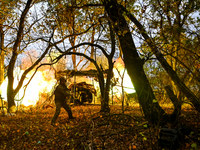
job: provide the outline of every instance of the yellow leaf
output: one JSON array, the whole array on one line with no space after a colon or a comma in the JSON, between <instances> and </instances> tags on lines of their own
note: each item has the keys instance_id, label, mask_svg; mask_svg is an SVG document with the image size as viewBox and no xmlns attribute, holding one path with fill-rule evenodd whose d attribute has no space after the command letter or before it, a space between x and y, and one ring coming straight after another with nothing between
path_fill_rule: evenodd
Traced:
<instances>
[{"instance_id":1,"label":"yellow leaf","mask_svg":"<svg viewBox=\"0 0 200 150\"><path fill-rule=\"evenodd\" d=\"M33 28L34 32L36 32L36 28L34 26Z\"/></svg>"}]
</instances>

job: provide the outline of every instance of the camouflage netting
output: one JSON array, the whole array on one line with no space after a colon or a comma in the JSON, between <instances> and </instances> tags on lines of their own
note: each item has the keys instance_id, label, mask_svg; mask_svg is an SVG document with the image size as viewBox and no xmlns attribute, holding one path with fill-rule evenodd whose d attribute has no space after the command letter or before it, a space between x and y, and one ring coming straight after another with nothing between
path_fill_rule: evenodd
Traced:
<instances>
[{"instance_id":1,"label":"camouflage netting","mask_svg":"<svg viewBox=\"0 0 200 150\"><path fill-rule=\"evenodd\" d=\"M89 70L81 71L69 70L65 70L63 71L58 71L56 74L56 78L60 78L62 76L66 76L70 77L77 76L86 76L93 77L97 77L98 73L97 70ZM105 69L104 74L107 73L108 70L106 70Z\"/></svg>"}]
</instances>

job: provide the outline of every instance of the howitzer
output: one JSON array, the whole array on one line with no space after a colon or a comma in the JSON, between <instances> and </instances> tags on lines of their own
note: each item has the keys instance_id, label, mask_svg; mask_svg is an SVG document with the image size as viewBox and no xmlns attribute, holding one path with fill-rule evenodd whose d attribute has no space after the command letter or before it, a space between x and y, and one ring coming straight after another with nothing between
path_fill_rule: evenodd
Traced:
<instances>
[{"instance_id":1,"label":"howitzer","mask_svg":"<svg viewBox=\"0 0 200 150\"><path fill-rule=\"evenodd\" d=\"M96 91L93 85L89 84L88 84L85 82L79 82L81 83L72 84L68 87L71 91L73 95L70 102L73 103L78 103L83 104L85 102L91 103L93 99L93 94L96 95Z\"/></svg>"}]
</instances>

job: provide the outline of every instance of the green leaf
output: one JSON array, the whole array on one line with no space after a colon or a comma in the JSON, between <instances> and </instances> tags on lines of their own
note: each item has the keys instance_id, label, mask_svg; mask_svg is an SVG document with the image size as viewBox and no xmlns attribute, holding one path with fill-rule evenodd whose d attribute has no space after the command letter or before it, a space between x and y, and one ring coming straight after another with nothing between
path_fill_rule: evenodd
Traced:
<instances>
[{"instance_id":1,"label":"green leaf","mask_svg":"<svg viewBox=\"0 0 200 150\"><path fill-rule=\"evenodd\" d=\"M157 100L155 99L153 99L153 103L157 103Z\"/></svg>"},{"instance_id":2,"label":"green leaf","mask_svg":"<svg viewBox=\"0 0 200 150\"><path fill-rule=\"evenodd\" d=\"M142 125L146 128L148 127L147 124Z\"/></svg>"},{"instance_id":3,"label":"green leaf","mask_svg":"<svg viewBox=\"0 0 200 150\"><path fill-rule=\"evenodd\" d=\"M28 135L30 133L27 131L24 133Z\"/></svg>"},{"instance_id":4,"label":"green leaf","mask_svg":"<svg viewBox=\"0 0 200 150\"><path fill-rule=\"evenodd\" d=\"M190 135L194 134L193 130L192 132L191 130Z\"/></svg>"},{"instance_id":5,"label":"green leaf","mask_svg":"<svg viewBox=\"0 0 200 150\"><path fill-rule=\"evenodd\" d=\"M141 131L139 134L143 136L144 136L144 135Z\"/></svg>"},{"instance_id":6,"label":"green leaf","mask_svg":"<svg viewBox=\"0 0 200 150\"><path fill-rule=\"evenodd\" d=\"M196 142L195 144L194 142L191 146L192 148L196 148L197 146Z\"/></svg>"},{"instance_id":7,"label":"green leaf","mask_svg":"<svg viewBox=\"0 0 200 150\"><path fill-rule=\"evenodd\" d=\"M142 139L146 141L148 139L146 137L142 137L144 138Z\"/></svg>"}]
</instances>

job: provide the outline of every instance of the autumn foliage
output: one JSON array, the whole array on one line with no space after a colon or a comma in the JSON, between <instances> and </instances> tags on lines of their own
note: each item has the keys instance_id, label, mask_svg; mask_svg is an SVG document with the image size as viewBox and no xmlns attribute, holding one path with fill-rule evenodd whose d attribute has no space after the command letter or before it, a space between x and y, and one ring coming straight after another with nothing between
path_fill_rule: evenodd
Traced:
<instances>
[{"instance_id":1,"label":"autumn foliage","mask_svg":"<svg viewBox=\"0 0 200 150\"><path fill-rule=\"evenodd\" d=\"M159 130L159 125L153 127L145 121L139 107L138 106L125 108L125 114L121 114L121 107L117 106L111 106L111 114L105 114L99 113L101 107L97 105L83 105L81 106L72 106L72 111L76 119L74 120L68 120L67 112L65 112L63 108L55 126L50 126L50 121L54 113L54 108L50 107L44 108L31 108L28 110L19 110L16 116L0 116L0 149L4 150L15 149L50 149L54 150L63 149L73 149L77 150L88 149L95 149L100 150L105 149L118 150L147 149L159 149L157 141ZM179 149L197 149L197 144L199 144L200 134L199 136L200 129L198 128L200 121L195 111L190 108L185 108L176 126L172 126L168 123L163 127L174 128L180 127L184 123L184 129L188 131L188 133L184 135L182 141L179 141ZM171 112L172 110L168 108L164 108L167 112Z\"/></svg>"}]
</instances>

